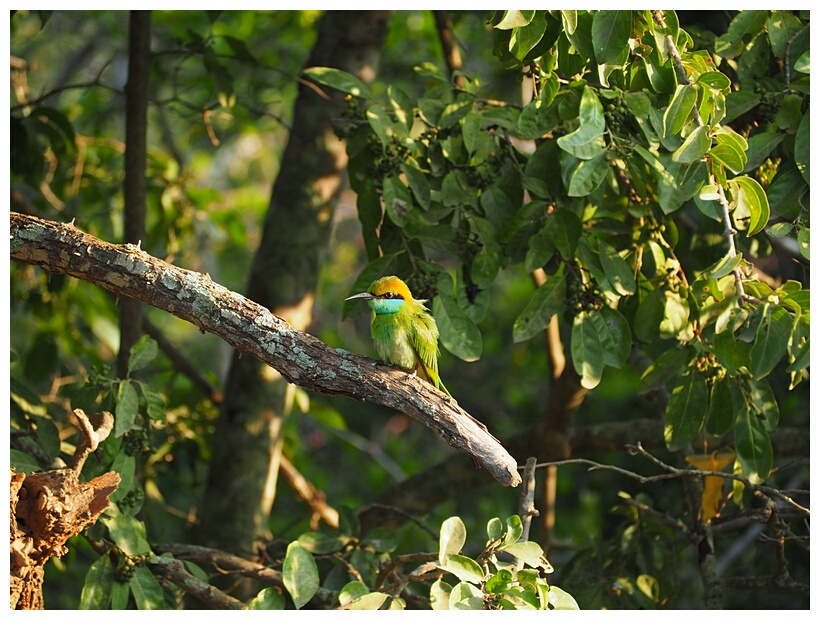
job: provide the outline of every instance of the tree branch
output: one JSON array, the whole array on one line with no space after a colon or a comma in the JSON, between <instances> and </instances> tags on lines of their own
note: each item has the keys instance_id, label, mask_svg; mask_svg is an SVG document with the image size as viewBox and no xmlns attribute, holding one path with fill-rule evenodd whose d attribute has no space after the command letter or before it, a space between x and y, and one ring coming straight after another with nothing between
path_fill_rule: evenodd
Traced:
<instances>
[{"instance_id":1,"label":"tree branch","mask_svg":"<svg viewBox=\"0 0 820 620\"><path fill-rule=\"evenodd\" d=\"M220 337L241 352L251 355L279 371L288 381L317 392L369 401L401 411L433 429L453 447L471 455L504 486L517 486L521 481L515 460L483 425L458 406L457 402L415 376L341 349L333 349L312 336L294 329L286 322L256 303L211 281L210 276L175 267L151 256L132 245L119 246L105 242L80 231L71 224L61 224L17 213L11 213L11 259L39 266L49 272L69 275L95 284L118 295L132 297L168 312Z\"/></svg>"}]
</instances>

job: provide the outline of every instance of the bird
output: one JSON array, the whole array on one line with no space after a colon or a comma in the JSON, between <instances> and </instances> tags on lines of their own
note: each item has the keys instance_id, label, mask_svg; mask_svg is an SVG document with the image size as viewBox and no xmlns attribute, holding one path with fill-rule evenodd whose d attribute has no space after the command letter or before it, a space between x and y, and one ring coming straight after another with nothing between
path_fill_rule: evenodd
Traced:
<instances>
[{"instance_id":1,"label":"bird","mask_svg":"<svg viewBox=\"0 0 820 620\"><path fill-rule=\"evenodd\" d=\"M414 299L408 286L398 276L390 275L376 280L368 287L367 291L347 297L344 301L360 299L365 299L373 312L371 320L371 333L377 354L385 361L415 374L449 396L451 395L440 379L438 367L438 358L440 354L438 346L439 332L435 320L424 304L427 300Z\"/></svg>"}]
</instances>

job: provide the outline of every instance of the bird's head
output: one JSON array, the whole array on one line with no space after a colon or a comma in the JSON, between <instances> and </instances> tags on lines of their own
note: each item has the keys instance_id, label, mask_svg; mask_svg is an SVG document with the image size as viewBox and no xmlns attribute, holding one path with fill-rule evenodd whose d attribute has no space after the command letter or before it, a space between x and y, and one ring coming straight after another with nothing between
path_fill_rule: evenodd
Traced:
<instances>
[{"instance_id":1,"label":"bird's head","mask_svg":"<svg viewBox=\"0 0 820 620\"><path fill-rule=\"evenodd\" d=\"M395 276L387 276L374 281L369 287L367 292L360 293L347 298L345 300L364 299L376 314L393 314L399 312L406 307L408 303L419 303L413 299L410 290L402 280Z\"/></svg>"}]
</instances>

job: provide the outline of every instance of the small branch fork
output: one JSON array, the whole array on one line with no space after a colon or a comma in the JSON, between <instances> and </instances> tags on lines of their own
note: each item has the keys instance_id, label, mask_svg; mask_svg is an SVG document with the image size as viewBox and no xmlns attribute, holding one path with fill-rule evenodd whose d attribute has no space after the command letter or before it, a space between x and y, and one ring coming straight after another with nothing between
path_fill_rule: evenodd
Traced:
<instances>
[{"instance_id":1,"label":"small branch fork","mask_svg":"<svg viewBox=\"0 0 820 620\"><path fill-rule=\"evenodd\" d=\"M572 464L585 464L590 466L588 471L607 470L616 472L634 479L643 484L684 477L695 477L716 476L740 482L753 493L760 493L772 499L781 501L799 513L807 517L810 517L810 509L799 504L781 491L765 485L754 484L746 478L740 475L723 472L691 469L680 469L667 464L658 459L643 448L640 442L635 445L626 445L628 452L632 455L642 455L669 473L652 476L644 476L632 471L613 466L602 464L586 459L569 459L545 463L539 463L537 467L557 466Z\"/></svg>"},{"instance_id":2,"label":"small branch fork","mask_svg":"<svg viewBox=\"0 0 820 620\"><path fill-rule=\"evenodd\" d=\"M515 488L521 481L516 461L487 429L449 397L422 380L402 371L340 349L333 349L309 334L297 330L262 306L213 282L208 275L182 269L155 258L131 244L120 246L102 241L75 228L73 224L61 224L13 212L10 216L10 253L12 259L41 267L48 272L65 274L96 284L117 295L135 298L194 324L202 331L215 334L242 352L253 356L279 371L287 381L314 391L374 402L401 411L433 429L453 447L471 455L502 485Z\"/></svg>"}]
</instances>

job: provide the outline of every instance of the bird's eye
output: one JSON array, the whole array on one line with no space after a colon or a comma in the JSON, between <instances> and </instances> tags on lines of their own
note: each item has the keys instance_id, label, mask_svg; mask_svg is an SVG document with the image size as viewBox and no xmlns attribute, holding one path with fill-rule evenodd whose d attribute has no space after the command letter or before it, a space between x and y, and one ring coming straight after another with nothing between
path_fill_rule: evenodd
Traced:
<instances>
[{"instance_id":1,"label":"bird's eye","mask_svg":"<svg viewBox=\"0 0 820 620\"><path fill-rule=\"evenodd\" d=\"M392 299L396 298L401 299L401 295L390 291L383 293L383 298L388 299Z\"/></svg>"}]
</instances>

